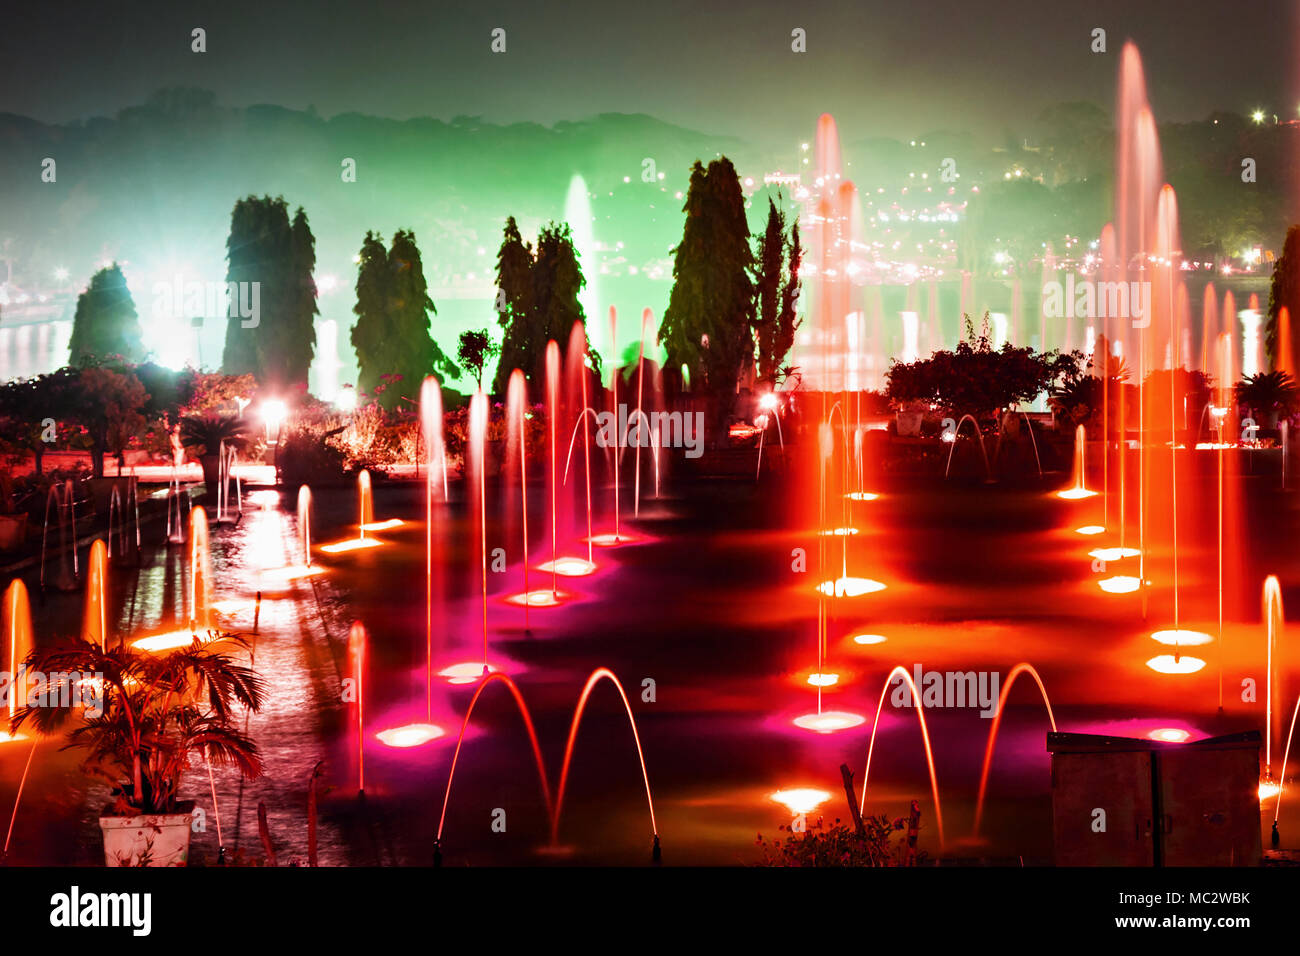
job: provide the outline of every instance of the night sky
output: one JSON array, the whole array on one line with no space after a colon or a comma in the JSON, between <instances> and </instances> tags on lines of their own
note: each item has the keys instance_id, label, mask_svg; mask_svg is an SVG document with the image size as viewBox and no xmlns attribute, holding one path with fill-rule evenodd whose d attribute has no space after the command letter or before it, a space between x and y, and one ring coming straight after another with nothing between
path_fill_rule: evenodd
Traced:
<instances>
[{"instance_id":1,"label":"night sky","mask_svg":"<svg viewBox=\"0 0 1300 956\"><path fill-rule=\"evenodd\" d=\"M0 110L58 122L114 113L166 85L213 89L224 106L270 103L297 108L313 105L325 116L354 111L393 117L477 115L491 122L572 120L601 112L643 112L684 126L766 142L807 134L811 116L827 110L861 135L903 137L941 128L993 137L1027 125L1047 104L1082 98L1111 107L1119 49L1127 36L1138 42L1146 65L1152 103L1159 121L1198 119L1217 109L1245 113L1257 108L1295 119L1300 97L1291 55L1296 3L1271 0L1249 4L1116 0L1082 3L950 0L922 2L735 2L660 0L642 3L552 2L459 3L413 2L147 2L9 4L0 36ZM208 53L190 53L190 30L199 25L207 30ZM1090 52L1090 30L1107 28L1108 54ZM507 29L506 54L489 52L490 30ZM790 53L790 30L806 29L808 53Z\"/></svg>"}]
</instances>

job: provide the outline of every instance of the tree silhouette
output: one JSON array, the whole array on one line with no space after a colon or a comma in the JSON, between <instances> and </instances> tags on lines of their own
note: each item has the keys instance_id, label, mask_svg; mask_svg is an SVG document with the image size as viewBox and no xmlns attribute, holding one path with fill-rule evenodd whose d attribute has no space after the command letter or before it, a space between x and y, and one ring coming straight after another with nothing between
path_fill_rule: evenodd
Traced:
<instances>
[{"instance_id":1,"label":"tree silhouette","mask_svg":"<svg viewBox=\"0 0 1300 956\"><path fill-rule=\"evenodd\" d=\"M119 266L115 263L94 273L87 288L78 299L69 347L71 364L76 365L113 356L120 356L131 364L142 361L145 354L138 315L124 276Z\"/></svg>"}]
</instances>

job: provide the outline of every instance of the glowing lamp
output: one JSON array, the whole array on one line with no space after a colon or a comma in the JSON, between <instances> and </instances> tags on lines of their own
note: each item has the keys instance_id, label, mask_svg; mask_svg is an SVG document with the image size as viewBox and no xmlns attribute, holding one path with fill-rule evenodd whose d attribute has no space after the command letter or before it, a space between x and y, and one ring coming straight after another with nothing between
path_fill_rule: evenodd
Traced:
<instances>
[{"instance_id":1,"label":"glowing lamp","mask_svg":"<svg viewBox=\"0 0 1300 956\"><path fill-rule=\"evenodd\" d=\"M1258 791L1259 801L1264 801L1280 794L1281 788L1279 784L1271 778L1271 774L1266 773L1264 777L1260 780Z\"/></svg>"},{"instance_id":2,"label":"glowing lamp","mask_svg":"<svg viewBox=\"0 0 1300 956\"><path fill-rule=\"evenodd\" d=\"M385 745L396 748L408 748L420 746L444 735L445 731L439 726L426 723L415 723L385 730L377 733L376 737Z\"/></svg>"},{"instance_id":3,"label":"glowing lamp","mask_svg":"<svg viewBox=\"0 0 1300 956\"><path fill-rule=\"evenodd\" d=\"M807 683L814 686L823 687L832 686L838 683L839 675L834 673L813 673L808 676Z\"/></svg>"},{"instance_id":4,"label":"glowing lamp","mask_svg":"<svg viewBox=\"0 0 1300 956\"><path fill-rule=\"evenodd\" d=\"M288 415L288 409L286 403L279 399L267 399L261 403L261 416L264 422L270 430L277 431L286 419Z\"/></svg>"},{"instance_id":5,"label":"glowing lamp","mask_svg":"<svg viewBox=\"0 0 1300 956\"><path fill-rule=\"evenodd\" d=\"M776 409L778 404L778 400L775 393L769 392L760 397L759 402L760 407L769 411Z\"/></svg>"},{"instance_id":6,"label":"glowing lamp","mask_svg":"<svg viewBox=\"0 0 1300 956\"><path fill-rule=\"evenodd\" d=\"M1205 661L1191 656L1159 655L1146 662L1148 667L1160 673L1174 675L1182 675L1195 673L1201 670L1205 665Z\"/></svg>"},{"instance_id":7,"label":"glowing lamp","mask_svg":"<svg viewBox=\"0 0 1300 956\"><path fill-rule=\"evenodd\" d=\"M1176 743L1182 743L1188 740L1190 736L1189 732L1183 729L1175 728L1160 728L1151 731L1148 735L1149 739L1161 742Z\"/></svg>"},{"instance_id":8,"label":"glowing lamp","mask_svg":"<svg viewBox=\"0 0 1300 956\"><path fill-rule=\"evenodd\" d=\"M769 795L769 799L786 807L794 815L811 813L830 798L831 794L826 791L814 788L795 788L786 790L779 790Z\"/></svg>"},{"instance_id":9,"label":"glowing lamp","mask_svg":"<svg viewBox=\"0 0 1300 956\"><path fill-rule=\"evenodd\" d=\"M799 728L825 734L860 726L865 723L865 717L856 713L841 711L823 711L825 712L805 714L795 718L793 722Z\"/></svg>"},{"instance_id":10,"label":"glowing lamp","mask_svg":"<svg viewBox=\"0 0 1300 956\"><path fill-rule=\"evenodd\" d=\"M851 640L860 645L873 645L883 643L888 639L884 635L863 633L854 636Z\"/></svg>"}]
</instances>

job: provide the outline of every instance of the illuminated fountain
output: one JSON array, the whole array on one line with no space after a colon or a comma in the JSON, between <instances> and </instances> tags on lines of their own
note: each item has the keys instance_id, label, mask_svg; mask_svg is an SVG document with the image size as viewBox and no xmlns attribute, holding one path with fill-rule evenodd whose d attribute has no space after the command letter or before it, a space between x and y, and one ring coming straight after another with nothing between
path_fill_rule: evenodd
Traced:
<instances>
[{"instance_id":1,"label":"illuminated fountain","mask_svg":"<svg viewBox=\"0 0 1300 956\"><path fill-rule=\"evenodd\" d=\"M58 531L59 565L52 584L58 590L69 591L75 589L79 571L78 567L75 497L72 480L61 483L55 482L51 486L47 497L42 535L39 582L42 591L46 586L46 564L51 508L54 508ZM69 552L71 557L69 566Z\"/></svg>"},{"instance_id":2,"label":"illuminated fountain","mask_svg":"<svg viewBox=\"0 0 1300 956\"><path fill-rule=\"evenodd\" d=\"M1281 784L1273 780L1271 772L1271 744L1274 733L1274 725L1272 703L1275 672L1274 668L1273 651L1284 625L1284 616L1280 583L1276 576L1269 575L1263 584L1263 608L1266 627L1266 713L1264 774L1259 786L1259 796L1261 801L1279 793Z\"/></svg>"},{"instance_id":3,"label":"illuminated fountain","mask_svg":"<svg viewBox=\"0 0 1300 956\"><path fill-rule=\"evenodd\" d=\"M589 675L579 696L570 725L555 801L552 807L549 785L534 725L522 695L514 681L507 675L499 672L484 675L467 708L450 766L435 844L435 864L441 863L441 845L452 786L459 755L474 707L482 693L490 683L498 681L506 685L523 719L529 738L550 823L550 852L561 851L558 840L564 799L578 732L589 697L596 686L603 681L611 682L619 694L628 718L643 778L653 838L652 860L660 862L660 842L650 784L635 718L623 686L614 673L601 666Z\"/></svg>"},{"instance_id":4,"label":"illuminated fountain","mask_svg":"<svg viewBox=\"0 0 1300 956\"><path fill-rule=\"evenodd\" d=\"M950 449L945 468L945 479L949 477L952 460L960 433L961 427L967 420L971 422L973 432L978 441L982 460L984 465L986 483L991 483L993 479L991 465L986 450L981 429L972 415L966 414L961 417L952 431L944 433L943 440L951 443Z\"/></svg>"},{"instance_id":5,"label":"illuminated fountain","mask_svg":"<svg viewBox=\"0 0 1300 956\"><path fill-rule=\"evenodd\" d=\"M522 371L516 368L511 374L507 390L507 413L508 455L518 455L519 488L520 502L523 591L506 597L506 602L524 608L525 631L529 631L529 609L533 607L553 607L563 603L560 592L547 588L529 589L529 562L527 472L527 428L526 424L527 384ZM590 482L588 477L588 519L590 528Z\"/></svg>"},{"instance_id":6,"label":"illuminated fountain","mask_svg":"<svg viewBox=\"0 0 1300 956\"><path fill-rule=\"evenodd\" d=\"M6 590L4 596L4 618L5 628L4 667L11 680L8 696L8 721L0 731L0 744L26 739L24 734L10 734L10 728L18 708L19 699L26 701L26 660L34 648L30 603L26 586L20 578L14 578Z\"/></svg>"},{"instance_id":7,"label":"illuminated fountain","mask_svg":"<svg viewBox=\"0 0 1300 956\"><path fill-rule=\"evenodd\" d=\"M1076 427L1073 478L1073 484L1070 488L1057 492L1058 497L1069 500L1077 500L1091 498L1099 493L1094 490L1086 488L1085 459L1086 439L1085 428L1082 423Z\"/></svg>"},{"instance_id":8,"label":"illuminated fountain","mask_svg":"<svg viewBox=\"0 0 1300 956\"><path fill-rule=\"evenodd\" d=\"M364 740L364 694L367 634L365 627L358 620L351 625L347 644L349 676L352 682L354 720L356 733L358 794L364 797Z\"/></svg>"},{"instance_id":9,"label":"illuminated fountain","mask_svg":"<svg viewBox=\"0 0 1300 956\"><path fill-rule=\"evenodd\" d=\"M1025 662L1020 662L1013 667L1002 687L987 742L980 780L972 836L978 839L987 787L988 779L998 732L1006 701L1017 678L1023 673L1029 674L1036 683L1046 709L1052 732L1057 732L1057 726L1048 695L1041 677L1033 666Z\"/></svg>"},{"instance_id":10,"label":"illuminated fountain","mask_svg":"<svg viewBox=\"0 0 1300 956\"><path fill-rule=\"evenodd\" d=\"M551 545L551 559L539 565L539 569L552 575L552 597L558 602L562 596L558 588L558 576L575 577L590 575L597 569L591 560L570 556L560 556L558 549L558 534L559 512L558 498L559 476L557 472L558 445L557 426L560 409L559 391L561 374L559 348L555 340L550 340L547 345L545 359L546 367L547 414L549 465Z\"/></svg>"},{"instance_id":11,"label":"illuminated fountain","mask_svg":"<svg viewBox=\"0 0 1300 956\"><path fill-rule=\"evenodd\" d=\"M206 511L200 506L195 506L190 512L189 582L188 621L186 627L138 639L131 644L134 648L149 652L173 650L188 646L196 640L203 641L211 639L210 629L211 597L211 578L209 548L209 532Z\"/></svg>"},{"instance_id":12,"label":"illuminated fountain","mask_svg":"<svg viewBox=\"0 0 1300 956\"><path fill-rule=\"evenodd\" d=\"M92 544L88 555L86 589L81 636L83 641L99 645L102 650L107 650L107 623L106 594L108 555L104 541L96 540Z\"/></svg>"},{"instance_id":13,"label":"illuminated fountain","mask_svg":"<svg viewBox=\"0 0 1300 956\"><path fill-rule=\"evenodd\" d=\"M871 734L863 777L863 786L859 809L860 814L865 812L867 792L875 739L878 729L880 716L886 696L895 678L900 676L909 687L918 718L929 771L930 782L935 809L936 822L941 850L945 842L943 821L932 749L924 714L921 695L911 676L903 666L895 666L886 678L880 696Z\"/></svg>"},{"instance_id":14,"label":"illuminated fountain","mask_svg":"<svg viewBox=\"0 0 1300 956\"><path fill-rule=\"evenodd\" d=\"M368 470L362 469L357 478L359 516L357 537L326 545L321 546L320 551L332 554L342 553L381 546L383 542L368 536L368 532L399 526L403 523L400 518L378 523L374 521L371 477Z\"/></svg>"}]
</instances>

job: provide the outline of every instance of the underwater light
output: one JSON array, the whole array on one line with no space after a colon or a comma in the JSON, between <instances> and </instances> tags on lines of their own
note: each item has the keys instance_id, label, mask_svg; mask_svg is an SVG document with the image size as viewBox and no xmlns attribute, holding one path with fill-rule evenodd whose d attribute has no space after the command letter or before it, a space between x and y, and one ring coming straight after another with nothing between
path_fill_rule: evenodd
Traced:
<instances>
[{"instance_id":1,"label":"underwater light","mask_svg":"<svg viewBox=\"0 0 1300 956\"><path fill-rule=\"evenodd\" d=\"M1138 590L1141 582L1138 577L1121 575L1099 580L1098 584L1100 588L1108 593L1131 593Z\"/></svg>"},{"instance_id":2,"label":"underwater light","mask_svg":"<svg viewBox=\"0 0 1300 956\"><path fill-rule=\"evenodd\" d=\"M786 807L794 815L811 813L832 796L829 792L814 788L794 788L786 790L779 790L769 795L769 799Z\"/></svg>"},{"instance_id":3,"label":"underwater light","mask_svg":"<svg viewBox=\"0 0 1300 956\"><path fill-rule=\"evenodd\" d=\"M321 546L320 550L327 553L341 553L381 546L383 542L373 538L362 538L358 537L331 544Z\"/></svg>"},{"instance_id":4,"label":"underwater light","mask_svg":"<svg viewBox=\"0 0 1300 956\"><path fill-rule=\"evenodd\" d=\"M566 556L558 558L553 561L546 561L538 566L538 570L545 572L553 572L561 576L576 577L590 575L596 570L596 566L593 562L577 557Z\"/></svg>"},{"instance_id":5,"label":"underwater light","mask_svg":"<svg viewBox=\"0 0 1300 956\"><path fill-rule=\"evenodd\" d=\"M808 676L807 683L814 686L824 687L836 685L839 679L839 675L835 673L813 673Z\"/></svg>"},{"instance_id":6,"label":"underwater light","mask_svg":"<svg viewBox=\"0 0 1300 956\"><path fill-rule=\"evenodd\" d=\"M1208 633L1183 629L1168 629L1156 631L1151 634L1152 639L1162 644L1178 646L1197 646L1211 643L1213 639Z\"/></svg>"},{"instance_id":7,"label":"underwater light","mask_svg":"<svg viewBox=\"0 0 1300 956\"><path fill-rule=\"evenodd\" d=\"M445 678L452 684L465 684L474 683L481 679L485 673L495 673L497 669L490 665L486 665L481 662L467 662L451 665L439 671L439 675Z\"/></svg>"},{"instance_id":8,"label":"underwater light","mask_svg":"<svg viewBox=\"0 0 1300 956\"><path fill-rule=\"evenodd\" d=\"M1081 535L1090 536L1104 533L1106 529L1102 526L1098 525L1086 525L1076 529L1076 533Z\"/></svg>"},{"instance_id":9,"label":"underwater light","mask_svg":"<svg viewBox=\"0 0 1300 956\"><path fill-rule=\"evenodd\" d=\"M1205 661L1198 658L1184 655L1176 657L1172 655L1159 655L1146 662L1148 667L1160 673L1175 675L1182 675L1195 673L1201 670L1205 665Z\"/></svg>"},{"instance_id":10,"label":"underwater light","mask_svg":"<svg viewBox=\"0 0 1300 956\"><path fill-rule=\"evenodd\" d=\"M563 603L567 595L562 592L558 593L549 589L537 589L527 592L523 592L509 596L504 599L509 604L522 607L555 607Z\"/></svg>"},{"instance_id":11,"label":"underwater light","mask_svg":"<svg viewBox=\"0 0 1300 956\"><path fill-rule=\"evenodd\" d=\"M830 733L859 726L865 723L865 717L856 713L841 711L824 711L826 712L805 714L795 718L793 723L802 729L810 730L820 733Z\"/></svg>"},{"instance_id":12,"label":"underwater light","mask_svg":"<svg viewBox=\"0 0 1300 956\"><path fill-rule=\"evenodd\" d=\"M388 746L396 748L407 748L419 746L438 738L444 736L445 732L440 726L425 723L414 723L378 732L375 737Z\"/></svg>"},{"instance_id":13,"label":"underwater light","mask_svg":"<svg viewBox=\"0 0 1300 956\"><path fill-rule=\"evenodd\" d=\"M823 595L839 597L856 597L884 590L886 585L873 579L847 576L843 576L833 581L825 581L818 585L818 589Z\"/></svg>"}]
</instances>

